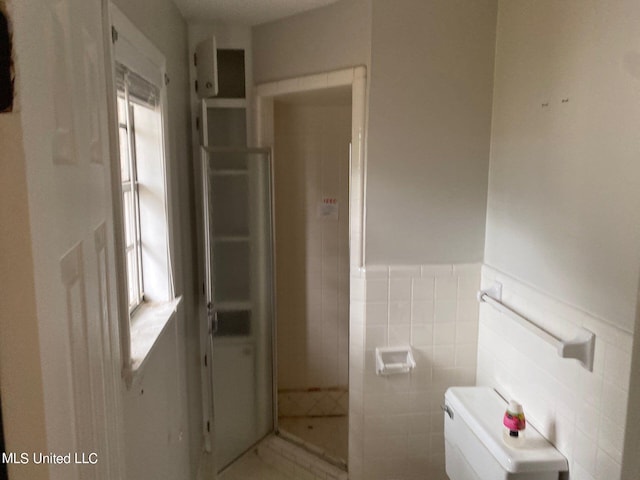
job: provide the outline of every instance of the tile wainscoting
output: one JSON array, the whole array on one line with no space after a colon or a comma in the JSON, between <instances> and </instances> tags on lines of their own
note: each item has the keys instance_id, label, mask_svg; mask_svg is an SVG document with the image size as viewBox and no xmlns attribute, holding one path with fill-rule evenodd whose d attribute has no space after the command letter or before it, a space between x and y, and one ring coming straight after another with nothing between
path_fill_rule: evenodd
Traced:
<instances>
[{"instance_id":1,"label":"tile wainscoting","mask_svg":"<svg viewBox=\"0 0 640 480\"><path fill-rule=\"evenodd\" d=\"M350 412L349 474L350 480L411 480L416 479L445 480L444 465L443 416L441 407L445 390L452 385L471 385L475 383L477 349L478 309L476 293L480 285L480 264L458 265L367 266L351 278L350 369ZM375 375L375 347L411 345L417 365L411 373L384 377Z\"/></svg>"},{"instance_id":2,"label":"tile wainscoting","mask_svg":"<svg viewBox=\"0 0 640 480\"><path fill-rule=\"evenodd\" d=\"M503 284L503 303L560 336L570 338L572 329L579 325L596 333L594 371L590 372L580 366L576 360L560 358L552 347L488 305L483 304L480 310L477 383L495 388L507 399L514 398L523 404L528 421L555 445L568 458L571 480L620 479L631 362L632 334L553 298L487 266L482 267L482 284L485 289L497 281Z\"/></svg>"}]
</instances>

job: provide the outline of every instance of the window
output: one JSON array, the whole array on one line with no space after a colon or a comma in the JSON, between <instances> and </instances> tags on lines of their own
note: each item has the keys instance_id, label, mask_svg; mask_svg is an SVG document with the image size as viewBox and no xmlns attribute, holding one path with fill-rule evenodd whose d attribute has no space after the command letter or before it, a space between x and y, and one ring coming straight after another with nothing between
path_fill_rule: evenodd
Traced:
<instances>
[{"instance_id":1,"label":"window","mask_svg":"<svg viewBox=\"0 0 640 480\"><path fill-rule=\"evenodd\" d=\"M167 133L165 75L165 58L115 6L111 5L114 34L114 101L117 107L114 123L117 128L119 160L116 177L119 181L114 187L120 204L115 210L119 218L120 234L118 254L123 282L119 289L122 310L129 314L121 322L123 353L125 360L125 373L133 374L141 365L174 312L179 300L175 298L171 262L168 179L170 175L169 160L166 156L167 146Z\"/></svg>"},{"instance_id":2,"label":"window","mask_svg":"<svg viewBox=\"0 0 640 480\"><path fill-rule=\"evenodd\" d=\"M157 102L158 96L157 88L119 63L116 72L118 126L119 130L122 199L125 255L129 313L133 313L144 301L144 292L140 211L140 184L138 180L137 156L154 155L159 148L143 148L150 142L160 146L162 139L160 112ZM147 140L141 138L142 134L147 134Z\"/></svg>"}]
</instances>

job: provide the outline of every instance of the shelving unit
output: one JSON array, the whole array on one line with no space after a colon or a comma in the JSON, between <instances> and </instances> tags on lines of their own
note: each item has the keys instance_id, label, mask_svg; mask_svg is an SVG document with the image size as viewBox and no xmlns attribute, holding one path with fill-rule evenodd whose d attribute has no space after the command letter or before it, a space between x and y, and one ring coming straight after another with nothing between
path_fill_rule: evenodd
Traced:
<instances>
[{"instance_id":1,"label":"shelving unit","mask_svg":"<svg viewBox=\"0 0 640 480\"><path fill-rule=\"evenodd\" d=\"M214 336L217 342L222 341L227 342L250 341L252 334L252 313L253 307L250 277L252 241L249 213L250 209L249 161L243 150L247 145L247 103L246 98L207 98L202 101L203 146L216 149L215 153L210 153L207 166L209 198L212 221L210 228L210 238L213 304L215 319ZM219 97L226 92L220 91Z\"/></svg>"},{"instance_id":2,"label":"shelving unit","mask_svg":"<svg viewBox=\"0 0 640 480\"><path fill-rule=\"evenodd\" d=\"M272 397L270 372L273 312L271 263L272 247L270 150L247 147L248 103L245 97L244 51L217 49L217 97L201 99L200 124L206 267L206 299L208 306L208 322L209 344L206 351L211 353L211 370L206 370L212 382L209 394L213 396L216 467L218 472L245 451L272 428ZM207 417L205 432L209 433Z\"/></svg>"}]
</instances>

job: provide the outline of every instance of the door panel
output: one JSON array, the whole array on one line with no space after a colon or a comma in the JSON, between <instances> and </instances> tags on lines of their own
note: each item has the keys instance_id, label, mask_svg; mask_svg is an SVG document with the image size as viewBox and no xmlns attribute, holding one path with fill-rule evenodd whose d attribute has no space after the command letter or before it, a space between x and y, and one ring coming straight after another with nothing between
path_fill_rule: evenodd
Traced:
<instances>
[{"instance_id":1,"label":"door panel","mask_svg":"<svg viewBox=\"0 0 640 480\"><path fill-rule=\"evenodd\" d=\"M271 189L270 151L266 149L228 149L203 148L203 170L206 174L205 189L205 218L207 269L207 298L209 309L212 368L211 373L211 389L213 401L213 439L217 471L222 470L267 434L273 430L273 373L272 368L273 312Z\"/></svg>"}]
</instances>

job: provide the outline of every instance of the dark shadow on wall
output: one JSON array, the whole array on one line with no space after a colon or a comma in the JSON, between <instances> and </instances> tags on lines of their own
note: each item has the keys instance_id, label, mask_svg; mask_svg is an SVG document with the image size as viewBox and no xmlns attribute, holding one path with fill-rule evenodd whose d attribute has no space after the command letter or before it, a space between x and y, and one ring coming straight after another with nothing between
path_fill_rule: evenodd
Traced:
<instances>
[{"instance_id":1,"label":"dark shadow on wall","mask_svg":"<svg viewBox=\"0 0 640 480\"><path fill-rule=\"evenodd\" d=\"M13 73L12 58L11 39L7 17L2 9L2 4L0 4L0 113L8 112L12 111L13 105Z\"/></svg>"}]
</instances>

